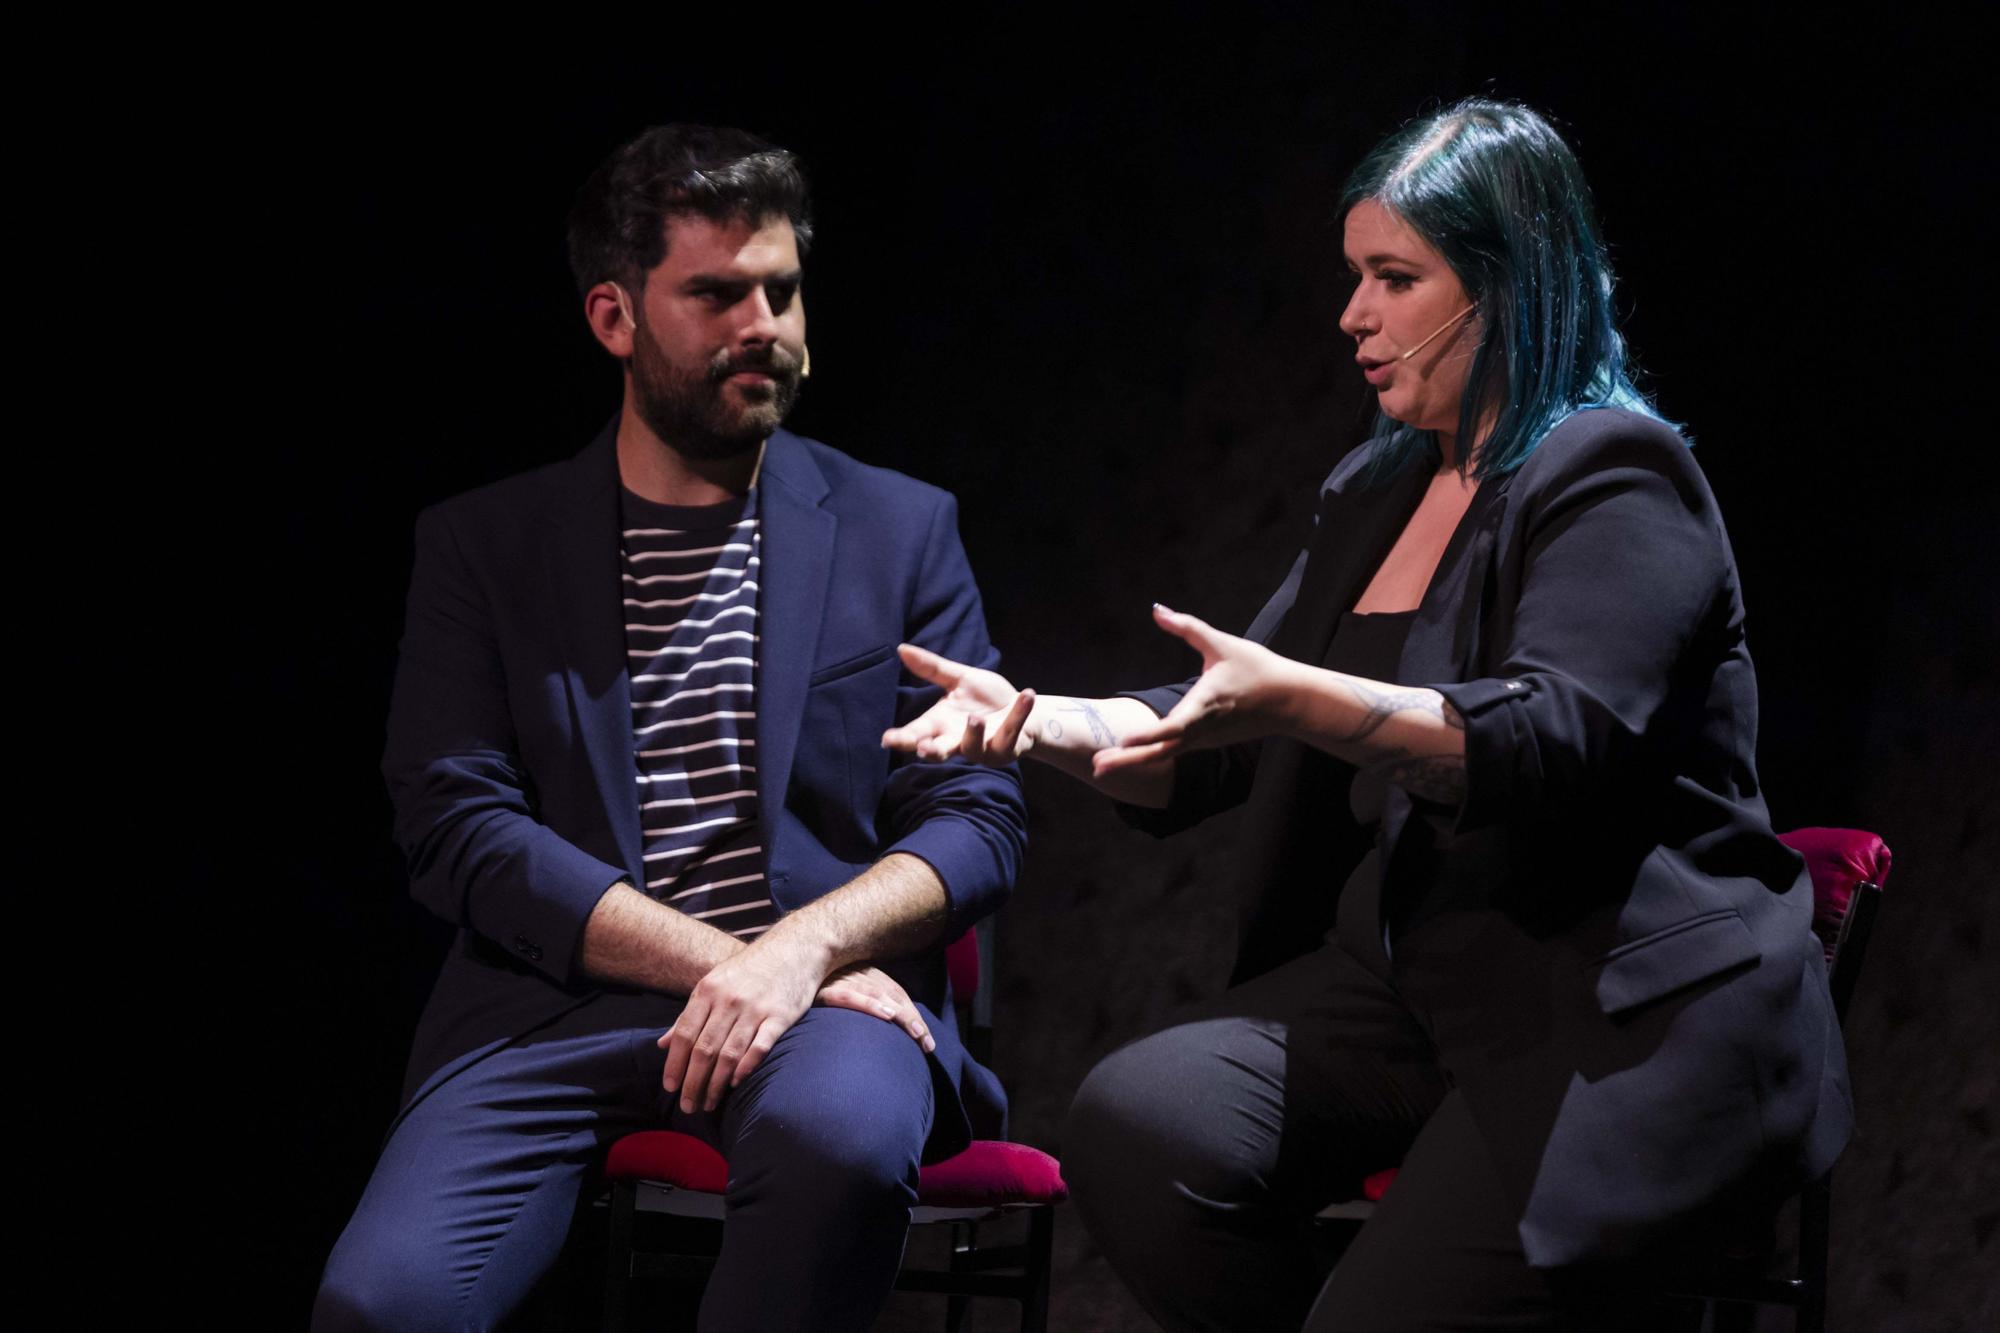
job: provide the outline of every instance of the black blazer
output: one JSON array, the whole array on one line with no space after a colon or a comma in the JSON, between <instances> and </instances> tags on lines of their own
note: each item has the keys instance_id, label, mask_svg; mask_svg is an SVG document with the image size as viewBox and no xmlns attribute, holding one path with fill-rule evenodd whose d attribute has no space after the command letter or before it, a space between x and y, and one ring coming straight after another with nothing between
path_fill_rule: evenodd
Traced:
<instances>
[{"instance_id":1,"label":"black blazer","mask_svg":"<svg viewBox=\"0 0 2000 1333\"><path fill-rule=\"evenodd\" d=\"M1755 772L1756 695L1735 564L1711 493L1681 437L1651 418L1609 409L1574 413L1511 476L1483 481L1444 555L1410 628L1397 679L1441 690L1467 721L1467 796L1455 811L1391 789L1380 830L1382 897L1400 988L1432 1027L1447 1072L1464 1093L1522 1210L1521 1234L1530 1262L1541 1268L1620 1257L1746 1197L1773 1198L1828 1169L1851 1130L1851 1104L1802 862L1773 835ZM1287 738L1182 758L1169 809L1131 817L1163 832L1243 801L1241 980L1315 948L1333 920L1336 895L1371 840L1348 814L1349 766ZM1428 480L1418 468L1384 485L1365 487L1365 445L1327 478L1311 541L1248 634L1293 659L1316 662L1412 513ZM1191 683L1138 695L1163 712Z\"/></svg>"}]
</instances>

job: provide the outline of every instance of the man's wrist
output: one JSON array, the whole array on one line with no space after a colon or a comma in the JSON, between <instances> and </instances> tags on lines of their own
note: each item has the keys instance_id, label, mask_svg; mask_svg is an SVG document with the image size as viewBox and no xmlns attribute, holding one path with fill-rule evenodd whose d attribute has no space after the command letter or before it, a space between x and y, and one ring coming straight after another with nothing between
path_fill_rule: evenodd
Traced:
<instances>
[{"instance_id":1,"label":"man's wrist","mask_svg":"<svg viewBox=\"0 0 2000 1333\"><path fill-rule=\"evenodd\" d=\"M787 915L745 947L788 957L802 971L809 972L817 980L821 980L835 969L837 950L826 926L817 920L818 913L800 912Z\"/></svg>"}]
</instances>

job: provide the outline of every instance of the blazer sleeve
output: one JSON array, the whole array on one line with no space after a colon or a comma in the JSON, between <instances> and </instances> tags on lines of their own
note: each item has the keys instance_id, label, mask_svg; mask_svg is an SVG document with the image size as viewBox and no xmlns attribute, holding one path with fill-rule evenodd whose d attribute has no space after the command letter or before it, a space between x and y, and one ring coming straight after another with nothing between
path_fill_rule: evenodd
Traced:
<instances>
[{"instance_id":1,"label":"blazer sleeve","mask_svg":"<svg viewBox=\"0 0 2000 1333\"><path fill-rule=\"evenodd\" d=\"M960 762L929 763L899 752L894 758L877 818L887 853L904 852L920 857L936 871L945 887L949 904L948 938L953 938L1001 905L1014 882L1026 847L1026 811L1018 765L997 769ZM957 529L955 499L943 493L931 517L920 569L906 618L906 640L951 659L993 670L1000 659L988 637L980 599ZM937 701L943 692L904 671L898 681L896 725L908 724Z\"/></svg>"},{"instance_id":2,"label":"blazer sleeve","mask_svg":"<svg viewBox=\"0 0 2000 1333\"><path fill-rule=\"evenodd\" d=\"M1559 442L1554 434L1528 465L1546 479L1523 487L1522 568L1498 675L1431 686L1452 701L1466 723L1466 792L1456 825L1463 831L1498 823L1556 818L1616 796L1657 771L1674 744L1672 692L1683 657L1718 609L1726 611L1735 573L1712 495L1683 442L1663 426L1618 424L1607 416Z\"/></svg>"},{"instance_id":3,"label":"blazer sleeve","mask_svg":"<svg viewBox=\"0 0 2000 1333\"><path fill-rule=\"evenodd\" d=\"M413 898L449 922L472 929L562 984L575 980L583 927L604 892L630 874L576 847L537 819L533 785L519 758L507 682L488 604L453 531L447 507L433 507L419 516L406 624L394 683L383 768L395 814L395 837L407 859Z\"/></svg>"}]
</instances>

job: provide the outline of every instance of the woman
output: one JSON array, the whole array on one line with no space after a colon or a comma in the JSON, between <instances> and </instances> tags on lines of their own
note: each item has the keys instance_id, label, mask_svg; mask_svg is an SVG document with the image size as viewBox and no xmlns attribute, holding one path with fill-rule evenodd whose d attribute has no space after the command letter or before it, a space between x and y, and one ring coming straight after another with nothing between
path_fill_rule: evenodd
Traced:
<instances>
[{"instance_id":1,"label":"woman","mask_svg":"<svg viewBox=\"0 0 2000 1333\"><path fill-rule=\"evenodd\" d=\"M930 758L1041 759L1094 783L1162 832L1246 802L1241 984L1187 1018L1106 1058L1081 1088L1064 1139L1065 1163L1092 1234L1147 1308L1169 1328L1639 1327L1648 1275L1680 1244L1771 1203L1830 1165L1850 1130L1850 1103L1801 863L1772 836L1754 768L1755 694L1735 567L1712 497L1683 440L1631 386L1610 306L1611 280L1576 160L1544 120L1522 107L1470 100L1403 128L1362 162L1343 193L1344 252L1357 286L1339 323L1381 405L1380 433L1333 470L1306 551L1243 639L1159 607L1156 622L1201 652L1203 673L1185 685L1099 701L1039 696L908 647L903 660L947 696L884 743ZM1321 1290L1312 1273L1305 1220L1369 1172L1400 1161L1398 1180Z\"/></svg>"}]
</instances>

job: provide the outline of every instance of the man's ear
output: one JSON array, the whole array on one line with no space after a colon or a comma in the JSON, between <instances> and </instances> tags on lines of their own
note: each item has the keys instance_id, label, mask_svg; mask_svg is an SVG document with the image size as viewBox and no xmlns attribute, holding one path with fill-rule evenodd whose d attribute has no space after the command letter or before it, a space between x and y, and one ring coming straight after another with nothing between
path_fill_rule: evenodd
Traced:
<instances>
[{"instance_id":1,"label":"man's ear","mask_svg":"<svg viewBox=\"0 0 2000 1333\"><path fill-rule=\"evenodd\" d=\"M609 353L622 360L632 356L635 325L629 296L620 284L606 280L590 288L584 295L584 313L592 334Z\"/></svg>"}]
</instances>

